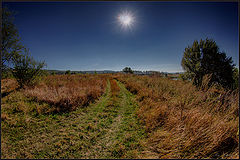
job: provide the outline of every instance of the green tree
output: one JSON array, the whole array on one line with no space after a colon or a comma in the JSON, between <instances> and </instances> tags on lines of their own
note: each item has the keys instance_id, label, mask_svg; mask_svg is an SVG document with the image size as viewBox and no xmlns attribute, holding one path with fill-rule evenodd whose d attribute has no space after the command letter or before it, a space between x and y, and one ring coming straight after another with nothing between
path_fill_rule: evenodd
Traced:
<instances>
[{"instance_id":1,"label":"green tree","mask_svg":"<svg viewBox=\"0 0 240 160\"><path fill-rule=\"evenodd\" d=\"M227 88L231 88L232 84L234 83L233 76L233 69L234 65L231 57L227 57L225 53L219 51L219 48L214 40L210 39L205 39L207 40L194 41L192 46L188 46L185 50L182 60L181 64L184 70L187 71L184 73L188 75L185 77L187 77L191 79L195 85L200 86L202 82L203 76L207 74L211 74L212 75L208 85L210 85L214 82L216 82Z\"/></svg>"},{"instance_id":2,"label":"green tree","mask_svg":"<svg viewBox=\"0 0 240 160\"><path fill-rule=\"evenodd\" d=\"M42 70L42 74L41 75L45 76L49 76L50 75L49 71L45 70ZM43 61L44 65L47 65L44 63Z\"/></svg>"},{"instance_id":3,"label":"green tree","mask_svg":"<svg viewBox=\"0 0 240 160\"><path fill-rule=\"evenodd\" d=\"M123 70L123 72L127 73L131 73L132 75L133 72L131 68L129 67L125 67Z\"/></svg>"},{"instance_id":4,"label":"green tree","mask_svg":"<svg viewBox=\"0 0 240 160\"><path fill-rule=\"evenodd\" d=\"M25 86L29 86L34 85L37 81L37 79L45 72L41 69L45 66L45 63L43 62L38 62L33 59L29 54L28 50L26 50L26 54L24 54L14 58L13 63L14 61L13 75L16 79L18 83L20 88L24 88Z\"/></svg>"},{"instance_id":5,"label":"green tree","mask_svg":"<svg viewBox=\"0 0 240 160\"><path fill-rule=\"evenodd\" d=\"M2 11L2 42L1 46L2 50L1 57L1 66L3 71L7 70L13 63L13 59L19 56L20 53L24 52L25 47L20 43L20 39L18 31L14 23L14 17L15 13L14 13L7 8L3 8Z\"/></svg>"},{"instance_id":6,"label":"green tree","mask_svg":"<svg viewBox=\"0 0 240 160\"><path fill-rule=\"evenodd\" d=\"M187 73L183 73L179 74L179 79L183 80L184 81L191 80L191 76L186 72Z\"/></svg>"},{"instance_id":7,"label":"green tree","mask_svg":"<svg viewBox=\"0 0 240 160\"><path fill-rule=\"evenodd\" d=\"M71 72L72 71L68 70L64 73L67 74L69 75Z\"/></svg>"},{"instance_id":8,"label":"green tree","mask_svg":"<svg viewBox=\"0 0 240 160\"><path fill-rule=\"evenodd\" d=\"M50 73L52 74L50 75L56 75L56 72L54 71Z\"/></svg>"},{"instance_id":9,"label":"green tree","mask_svg":"<svg viewBox=\"0 0 240 160\"><path fill-rule=\"evenodd\" d=\"M7 78L13 78L12 71L12 69L10 68L3 68L2 70L2 74L1 75L2 79Z\"/></svg>"}]
</instances>

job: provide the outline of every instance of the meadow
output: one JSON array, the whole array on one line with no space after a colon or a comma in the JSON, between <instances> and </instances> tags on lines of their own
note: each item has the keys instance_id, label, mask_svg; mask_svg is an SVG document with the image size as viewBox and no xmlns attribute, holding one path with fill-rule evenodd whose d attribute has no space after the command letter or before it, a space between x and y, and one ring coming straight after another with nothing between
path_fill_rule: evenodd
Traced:
<instances>
[{"instance_id":1,"label":"meadow","mask_svg":"<svg viewBox=\"0 0 240 160\"><path fill-rule=\"evenodd\" d=\"M77 74L75 75L49 75L42 78L37 85L27 87L23 89L18 89L18 85L14 79L1 79L1 85L2 100L1 105L1 158L119 158L179 158L216 158L239 159L239 90L230 91L216 85L208 87L209 77L204 77L204 81L201 87L197 89L190 81L174 80L168 77L154 76L141 76L130 74Z\"/></svg>"}]
</instances>

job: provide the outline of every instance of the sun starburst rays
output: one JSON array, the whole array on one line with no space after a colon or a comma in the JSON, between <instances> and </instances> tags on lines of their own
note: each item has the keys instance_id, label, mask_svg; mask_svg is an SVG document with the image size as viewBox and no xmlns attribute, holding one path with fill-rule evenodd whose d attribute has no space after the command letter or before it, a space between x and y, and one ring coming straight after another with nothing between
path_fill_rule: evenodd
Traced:
<instances>
[{"instance_id":1,"label":"sun starburst rays","mask_svg":"<svg viewBox=\"0 0 240 160\"><path fill-rule=\"evenodd\" d=\"M129 29L129 28L131 29L134 24L135 20L135 19L134 15L130 12L129 11L125 11L125 12L120 13L117 18L118 20L118 21L123 29Z\"/></svg>"}]
</instances>

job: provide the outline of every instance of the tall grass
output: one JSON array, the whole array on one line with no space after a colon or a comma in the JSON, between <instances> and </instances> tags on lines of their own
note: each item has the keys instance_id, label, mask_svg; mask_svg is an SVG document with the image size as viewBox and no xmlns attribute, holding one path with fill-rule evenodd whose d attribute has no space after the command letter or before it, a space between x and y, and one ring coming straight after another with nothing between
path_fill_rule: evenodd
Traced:
<instances>
[{"instance_id":1,"label":"tall grass","mask_svg":"<svg viewBox=\"0 0 240 160\"><path fill-rule=\"evenodd\" d=\"M208 87L208 81L209 77L205 77L204 83L202 85L200 90L196 89L190 82L177 81L164 78L144 76L128 75L120 75L116 78L125 84L128 90L137 95L137 99L139 102L140 108L138 112L138 116L145 125L147 130L150 134L148 140L148 144L151 148L152 152L158 153L159 158L239 158L238 147L239 142L238 133L239 127L238 90L232 91L227 91L219 86L214 86Z\"/></svg>"},{"instance_id":2,"label":"tall grass","mask_svg":"<svg viewBox=\"0 0 240 160\"><path fill-rule=\"evenodd\" d=\"M50 109L43 108L39 109L39 112L62 112L75 110L78 106L87 106L91 102L98 98L104 93L106 85L106 76L104 75L61 75L52 75L44 78L41 83L40 83L34 87L30 87L24 90L25 95L32 97L34 97L37 101L42 102L46 102L54 107Z\"/></svg>"},{"instance_id":3,"label":"tall grass","mask_svg":"<svg viewBox=\"0 0 240 160\"><path fill-rule=\"evenodd\" d=\"M1 82L1 93L3 94L4 93L11 92L12 91L18 87L18 85L16 81L17 80L15 80L11 78L5 78L7 79L2 79Z\"/></svg>"},{"instance_id":4,"label":"tall grass","mask_svg":"<svg viewBox=\"0 0 240 160\"><path fill-rule=\"evenodd\" d=\"M116 81L117 80L115 80L111 78L110 81L112 95L113 97L118 95L118 94L120 90L120 89Z\"/></svg>"}]
</instances>

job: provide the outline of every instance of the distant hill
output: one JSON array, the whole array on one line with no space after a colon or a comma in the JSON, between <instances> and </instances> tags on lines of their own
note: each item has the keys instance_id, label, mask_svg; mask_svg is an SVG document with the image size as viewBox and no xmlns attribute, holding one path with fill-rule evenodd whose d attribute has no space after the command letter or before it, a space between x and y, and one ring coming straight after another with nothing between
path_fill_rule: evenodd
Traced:
<instances>
[{"instance_id":1,"label":"distant hill","mask_svg":"<svg viewBox=\"0 0 240 160\"><path fill-rule=\"evenodd\" d=\"M116 73L119 71L106 70L102 70L104 71L70 71L71 74L80 74L78 73L83 74L87 74L85 73L90 74L95 74L96 72L96 74L111 73ZM53 73L61 75L61 74L65 74L66 71L60 70L46 70L48 73L53 74Z\"/></svg>"},{"instance_id":2,"label":"distant hill","mask_svg":"<svg viewBox=\"0 0 240 160\"><path fill-rule=\"evenodd\" d=\"M90 71L70 71L71 74L97 74L112 73L124 73L121 71L117 71L107 70L97 71L94 70ZM145 75L160 74L168 74L170 75L175 74L179 74L183 72L170 73L166 72L152 71L135 71L132 73L139 75ZM46 70L49 74L53 74L53 73L61 75L61 74L65 74L66 70Z\"/></svg>"}]
</instances>

